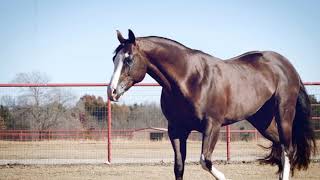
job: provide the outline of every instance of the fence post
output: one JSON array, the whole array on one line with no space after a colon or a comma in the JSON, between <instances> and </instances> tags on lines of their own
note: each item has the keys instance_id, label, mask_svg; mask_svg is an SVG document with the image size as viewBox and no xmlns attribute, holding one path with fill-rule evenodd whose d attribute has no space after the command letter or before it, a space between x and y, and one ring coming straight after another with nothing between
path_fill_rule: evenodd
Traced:
<instances>
[{"instance_id":1,"label":"fence post","mask_svg":"<svg viewBox=\"0 0 320 180\"><path fill-rule=\"evenodd\" d=\"M228 124L226 127L226 136L227 150L227 160L229 163L230 159L230 142L231 138L230 131L230 127Z\"/></svg>"},{"instance_id":2,"label":"fence post","mask_svg":"<svg viewBox=\"0 0 320 180\"><path fill-rule=\"evenodd\" d=\"M258 141L258 132L256 128L254 132L255 136L255 140L257 144Z\"/></svg>"},{"instance_id":3,"label":"fence post","mask_svg":"<svg viewBox=\"0 0 320 180\"><path fill-rule=\"evenodd\" d=\"M108 144L107 155L108 156L107 163L110 164L111 162L111 123L112 119L111 114L111 102L109 98L108 99L107 106L108 110L107 123L108 124L107 131L108 136L107 137Z\"/></svg>"},{"instance_id":4,"label":"fence post","mask_svg":"<svg viewBox=\"0 0 320 180\"><path fill-rule=\"evenodd\" d=\"M20 130L19 137L20 141L22 141L22 130Z\"/></svg>"}]
</instances>

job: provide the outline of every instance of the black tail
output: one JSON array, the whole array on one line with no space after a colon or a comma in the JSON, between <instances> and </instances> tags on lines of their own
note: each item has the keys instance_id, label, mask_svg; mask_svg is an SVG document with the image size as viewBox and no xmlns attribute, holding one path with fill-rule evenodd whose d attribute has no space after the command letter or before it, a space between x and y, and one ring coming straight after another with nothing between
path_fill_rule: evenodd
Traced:
<instances>
[{"instance_id":1,"label":"black tail","mask_svg":"<svg viewBox=\"0 0 320 180\"><path fill-rule=\"evenodd\" d=\"M300 89L297 101L295 118L293 122L292 138L293 150L292 158L291 162L292 168L292 174L294 171L294 169L303 170L307 169L310 162L311 155L316 153L316 145L314 132L311 126L311 106L309 98L304 86L302 82L300 82Z\"/></svg>"},{"instance_id":2,"label":"black tail","mask_svg":"<svg viewBox=\"0 0 320 180\"><path fill-rule=\"evenodd\" d=\"M293 176L295 169L302 170L307 169L310 162L311 155L316 153L316 145L314 132L311 126L311 106L310 101L304 86L302 82L300 82L300 89L297 101L296 108L296 112L295 117L293 122L292 137L292 141L293 149L291 163L291 171ZM280 173L283 168L281 162L281 156L282 150L280 144L273 143L271 147L265 149L271 149L270 154L263 159L260 159L260 162L265 164L278 165L278 173Z\"/></svg>"}]
</instances>

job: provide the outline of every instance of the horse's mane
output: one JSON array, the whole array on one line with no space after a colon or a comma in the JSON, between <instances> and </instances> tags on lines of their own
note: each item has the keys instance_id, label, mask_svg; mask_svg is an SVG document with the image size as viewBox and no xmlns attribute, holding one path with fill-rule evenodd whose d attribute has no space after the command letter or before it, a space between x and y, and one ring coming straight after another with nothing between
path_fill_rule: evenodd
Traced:
<instances>
[{"instance_id":1,"label":"horse's mane","mask_svg":"<svg viewBox=\"0 0 320 180\"><path fill-rule=\"evenodd\" d=\"M166 44L176 47L181 48L179 49L184 49L190 52L191 53L198 53L206 56L213 57L215 56L213 56L200 50L190 48L184 45L179 42L168 38L156 36L148 36L144 37L140 37L139 39L147 40L153 42L157 43Z\"/></svg>"},{"instance_id":2,"label":"horse's mane","mask_svg":"<svg viewBox=\"0 0 320 180\"><path fill-rule=\"evenodd\" d=\"M153 42L167 44L178 47L187 49L191 49L190 48L184 45L179 42L168 38L157 36L148 36L144 37L140 37L139 39L148 40Z\"/></svg>"}]
</instances>

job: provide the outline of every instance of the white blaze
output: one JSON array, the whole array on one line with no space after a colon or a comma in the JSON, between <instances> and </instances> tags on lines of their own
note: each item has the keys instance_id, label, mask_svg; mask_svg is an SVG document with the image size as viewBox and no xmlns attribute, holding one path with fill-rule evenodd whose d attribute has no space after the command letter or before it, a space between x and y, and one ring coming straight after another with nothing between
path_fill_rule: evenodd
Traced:
<instances>
[{"instance_id":1,"label":"white blaze","mask_svg":"<svg viewBox=\"0 0 320 180\"><path fill-rule=\"evenodd\" d=\"M123 65L123 54L121 49L120 53L119 51L116 57L115 58L115 62L114 60L115 65L115 69L111 79L110 85L111 87L111 89L116 89L118 85L119 80L121 73Z\"/></svg>"}]
</instances>

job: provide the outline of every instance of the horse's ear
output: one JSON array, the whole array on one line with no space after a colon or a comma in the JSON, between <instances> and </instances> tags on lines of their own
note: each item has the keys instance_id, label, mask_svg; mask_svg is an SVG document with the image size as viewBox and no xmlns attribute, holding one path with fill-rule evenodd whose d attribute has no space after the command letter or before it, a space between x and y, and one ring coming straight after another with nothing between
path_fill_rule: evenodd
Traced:
<instances>
[{"instance_id":1,"label":"horse's ear","mask_svg":"<svg viewBox=\"0 0 320 180\"><path fill-rule=\"evenodd\" d=\"M119 30L116 30L117 34L117 37L120 43L124 43L125 41L124 37L122 35Z\"/></svg>"},{"instance_id":2,"label":"horse's ear","mask_svg":"<svg viewBox=\"0 0 320 180\"><path fill-rule=\"evenodd\" d=\"M130 43L134 43L135 45L135 36L131 29L129 29L128 32L128 39Z\"/></svg>"}]
</instances>

